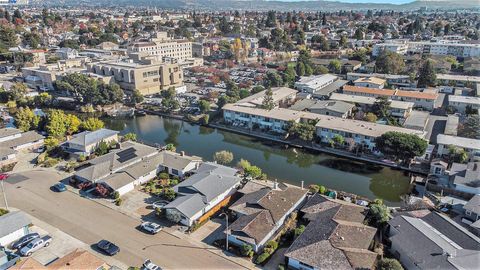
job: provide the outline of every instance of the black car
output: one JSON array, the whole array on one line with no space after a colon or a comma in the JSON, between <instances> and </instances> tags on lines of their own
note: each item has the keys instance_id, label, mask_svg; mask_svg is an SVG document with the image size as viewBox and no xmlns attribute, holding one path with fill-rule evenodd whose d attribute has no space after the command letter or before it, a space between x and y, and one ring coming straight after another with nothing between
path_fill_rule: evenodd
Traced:
<instances>
[{"instance_id":1,"label":"black car","mask_svg":"<svg viewBox=\"0 0 480 270\"><path fill-rule=\"evenodd\" d=\"M37 233L31 233L22 237L12 244L11 247L13 249L20 249L22 248L35 239L40 238L40 235Z\"/></svg>"},{"instance_id":2,"label":"black car","mask_svg":"<svg viewBox=\"0 0 480 270\"><path fill-rule=\"evenodd\" d=\"M108 255L111 256L113 256L120 252L120 248L114 244L106 240L102 240L97 243L97 247L102 251Z\"/></svg>"}]
</instances>

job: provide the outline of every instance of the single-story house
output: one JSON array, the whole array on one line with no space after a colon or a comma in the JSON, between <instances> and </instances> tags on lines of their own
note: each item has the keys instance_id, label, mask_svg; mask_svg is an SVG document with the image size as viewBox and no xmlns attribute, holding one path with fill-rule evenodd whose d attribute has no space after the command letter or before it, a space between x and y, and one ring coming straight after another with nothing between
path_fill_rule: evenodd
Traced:
<instances>
[{"instance_id":1,"label":"single-story house","mask_svg":"<svg viewBox=\"0 0 480 270\"><path fill-rule=\"evenodd\" d=\"M89 166L78 171L74 174L74 178L80 181L88 181L94 183L101 179L106 177L111 174L119 171L137 163L146 158L151 157L159 153L158 149L136 142L128 141L120 144L120 148L111 150L110 152L89 161Z\"/></svg>"},{"instance_id":2,"label":"single-story house","mask_svg":"<svg viewBox=\"0 0 480 270\"><path fill-rule=\"evenodd\" d=\"M293 243L285 253L288 267L294 269L310 270L325 269L373 269L377 258L377 254L369 250L377 230L377 229L363 224L366 209L364 207L345 202L330 199L317 193L309 199L301 211L309 222L304 231Z\"/></svg>"},{"instance_id":3,"label":"single-story house","mask_svg":"<svg viewBox=\"0 0 480 270\"><path fill-rule=\"evenodd\" d=\"M458 163L453 163L449 171L450 184L457 190L462 192L474 194L480 194L480 162L479 161L475 162L470 162L466 164Z\"/></svg>"},{"instance_id":4,"label":"single-story house","mask_svg":"<svg viewBox=\"0 0 480 270\"><path fill-rule=\"evenodd\" d=\"M163 169L161 171L166 171L171 175L177 176L183 178L185 174L193 170L197 169L202 160L201 157L193 156L187 156L184 152L178 153L170 151L162 151L160 154L161 158L160 159L160 164Z\"/></svg>"},{"instance_id":5,"label":"single-story house","mask_svg":"<svg viewBox=\"0 0 480 270\"><path fill-rule=\"evenodd\" d=\"M32 150L40 148L44 143L44 136L43 136L35 131L28 131L23 133L19 130L14 128L4 128L0 130L0 148L8 148L12 149L16 151L23 150Z\"/></svg>"},{"instance_id":6,"label":"single-story house","mask_svg":"<svg viewBox=\"0 0 480 270\"><path fill-rule=\"evenodd\" d=\"M478 269L480 254L480 239L471 233L466 229L446 216L436 212L432 212L425 215L411 215L407 213L396 216L388 222L389 226L389 239L391 243L390 251L401 263L405 269Z\"/></svg>"},{"instance_id":7,"label":"single-story house","mask_svg":"<svg viewBox=\"0 0 480 270\"><path fill-rule=\"evenodd\" d=\"M67 141L62 145L65 151L73 155L78 156L88 156L95 151L101 141L108 143L114 142L118 142L118 131L107 129L103 128L95 131L84 131L77 134L73 135L73 138Z\"/></svg>"},{"instance_id":8,"label":"single-story house","mask_svg":"<svg viewBox=\"0 0 480 270\"><path fill-rule=\"evenodd\" d=\"M272 186L250 181L244 186L251 192L246 193L229 208L238 218L229 226L228 236L229 242L240 247L245 244L251 245L254 251L257 252L262 249L264 244L271 239L274 235L283 225L287 217L294 211L299 208L304 201L306 197L308 190L285 184L278 184L276 181Z\"/></svg>"},{"instance_id":9,"label":"single-story house","mask_svg":"<svg viewBox=\"0 0 480 270\"><path fill-rule=\"evenodd\" d=\"M30 218L24 213L20 211L11 212L0 216L0 246L6 246L12 243L21 237L29 233L29 226L31 222Z\"/></svg>"},{"instance_id":10,"label":"single-story house","mask_svg":"<svg viewBox=\"0 0 480 270\"><path fill-rule=\"evenodd\" d=\"M177 198L164 207L167 215L178 215L181 217L179 222L187 226L190 226L213 208L236 192L236 188L240 185L241 177L236 176L238 170L211 162L206 162L201 164L194 174L173 188L177 194Z\"/></svg>"}]
</instances>

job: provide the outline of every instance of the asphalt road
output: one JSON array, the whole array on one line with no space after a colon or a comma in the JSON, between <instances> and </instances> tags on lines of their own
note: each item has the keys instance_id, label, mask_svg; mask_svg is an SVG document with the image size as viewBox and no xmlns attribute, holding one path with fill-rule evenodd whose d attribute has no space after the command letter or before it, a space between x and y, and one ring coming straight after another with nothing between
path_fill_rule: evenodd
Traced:
<instances>
[{"instance_id":1,"label":"asphalt road","mask_svg":"<svg viewBox=\"0 0 480 270\"><path fill-rule=\"evenodd\" d=\"M239 265L209 251L191 244L187 240L178 238L165 232L161 232L154 236L145 234L137 229L139 221L70 192L54 193L49 189L52 184L61 180L60 176L53 172L33 171L24 173L10 175L5 185L9 205L22 210L43 221L90 245L95 250L94 244L102 239L107 239L117 244L122 251L114 257L118 260L130 266L140 266L147 257L165 269L245 269ZM3 193L0 202L3 203Z\"/></svg>"}]
</instances>

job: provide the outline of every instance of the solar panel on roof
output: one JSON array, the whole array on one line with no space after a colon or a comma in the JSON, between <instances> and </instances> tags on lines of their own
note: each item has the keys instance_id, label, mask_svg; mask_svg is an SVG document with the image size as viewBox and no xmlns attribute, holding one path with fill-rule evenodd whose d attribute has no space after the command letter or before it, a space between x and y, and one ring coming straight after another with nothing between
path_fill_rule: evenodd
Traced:
<instances>
[{"instance_id":1,"label":"solar panel on roof","mask_svg":"<svg viewBox=\"0 0 480 270\"><path fill-rule=\"evenodd\" d=\"M118 157L117 162L118 160L121 164L122 163L126 161L134 158L137 157L136 150L136 149L132 147L125 150L121 151L117 153Z\"/></svg>"}]
</instances>

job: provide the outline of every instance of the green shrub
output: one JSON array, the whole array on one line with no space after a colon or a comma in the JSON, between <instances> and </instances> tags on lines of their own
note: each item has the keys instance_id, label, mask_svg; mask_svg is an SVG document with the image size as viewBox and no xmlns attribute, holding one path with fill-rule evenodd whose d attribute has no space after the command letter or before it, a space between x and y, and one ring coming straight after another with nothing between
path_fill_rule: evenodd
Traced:
<instances>
[{"instance_id":1,"label":"green shrub","mask_svg":"<svg viewBox=\"0 0 480 270\"><path fill-rule=\"evenodd\" d=\"M166 188L164 191L164 198L170 201L173 201L175 199L176 195L175 191L171 188Z\"/></svg>"},{"instance_id":2,"label":"green shrub","mask_svg":"<svg viewBox=\"0 0 480 270\"><path fill-rule=\"evenodd\" d=\"M313 193L318 193L320 188L319 185L313 184L309 186L309 191Z\"/></svg>"},{"instance_id":3,"label":"green shrub","mask_svg":"<svg viewBox=\"0 0 480 270\"><path fill-rule=\"evenodd\" d=\"M304 232L305 228L305 226L303 225L298 226L300 227L295 228L294 233L294 237L296 238Z\"/></svg>"},{"instance_id":4,"label":"green shrub","mask_svg":"<svg viewBox=\"0 0 480 270\"><path fill-rule=\"evenodd\" d=\"M170 186L174 186L178 184L179 182L179 180L177 179L174 179L170 180Z\"/></svg>"},{"instance_id":5,"label":"green shrub","mask_svg":"<svg viewBox=\"0 0 480 270\"><path fill-rule=\"evenodd\" d=\"M4 215L9 213L9 211L5 209L1 208L0 209L0 216Z\"/></svg>"},{"instance_id":6,"label":"green shrub","mask_svg":"<svg viewBox=\"0 0 480 270\"><path fill-rule=\"evenodd\" d=\"M284 270L285 268L286 267L282 264L280 264L277 266L277 270Z\"/></svg>"},{"instance_id":7,"label":"green shrub","mask_svg":"<svg viewBox=\"0 0 480 270\"><path fill-rule=\"evenodd\" d=\"M57 159L48 157L43 163L42 165L45 167L49 168L54 166L57 165L59 161Z\"/></svg>"},{"instance_id":8,"label":"green shrub","mask_svg":"<svg viewBox=\"0 0 480 270\"><path fill-rule=\"evenodd\" d=\"M243 244L241 248L241 254L244 256L248 256L253 249L251 245L245 244Z\"/></svg>"},{"instance_id":9,"label":"green shrub","mask_svg":"<svg viewBox=\"0 0 480 270\"><path fill-rule=\"evenodd\" d=\"M258 256L255 261L256 264L261 264L265 262L270 256L271 254L264 252Z\"/></svg>"},{"instance_id":10,"label":"green shrub","mask_svg":"<svg viewBox=\"0 0 480 270\"><path fill-rule=\"evenodd\" d=\"M168 173L163 172L159 174L158 178L161 179L169 179L170 178Z\"/></svg>"},{"instance_id":11,"label":"green shrub","mask_svg":"<svg viewBox=\"0 0 480 270\"><path fill-rule=\"evenodd\" d=\"M119 197L119 198L115 200L115 203L118 207L119 206L122 204L123 200L123 199Z\"/></svg>"},{"instance_id":12,"label":"green shrub","mask_svg":"<svg viewBox=\"0 0 480 270\"><path fill-rule=\"evenodd\" d=\"M265 247L269 248L273 248L271 249L276 250L278 247L278 243L276 241L272 240L271 240L267 242L265 246Z\"/></svg>"},{"instance_id":13,"label":"green shrub","mask_svg":"<svg viewBox=\"0 0 480 270\"><path fill-rule=\"evenodd\" d=\"M113 198L116 200L118 200L120 197L120 195L118 191L115 191L113 194Z\"/></svg>"},{"instance_id":14,"label":"green shrub","mask_svg":"<svg viewBox=\"0 0 480 270\"><path fill-rule=\"evenodd\" d=\"M86 161L86 156L84 155L80 155L77 160L79 161L77 162L82 162Z\"/></svg>"}]
</instances>

